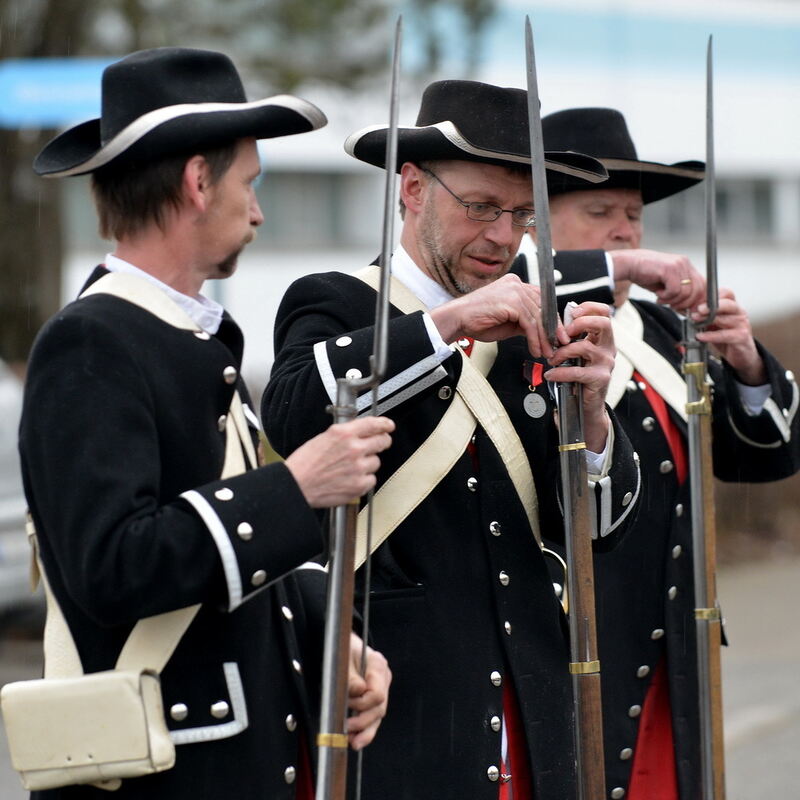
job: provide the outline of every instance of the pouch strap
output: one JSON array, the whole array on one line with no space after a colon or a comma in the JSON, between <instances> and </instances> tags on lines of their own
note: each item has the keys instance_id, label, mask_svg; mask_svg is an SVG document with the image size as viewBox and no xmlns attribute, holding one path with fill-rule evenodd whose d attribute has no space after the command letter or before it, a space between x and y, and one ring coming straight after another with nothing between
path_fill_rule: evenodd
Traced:
<instances>
[{"instance_id":1,"label":"pouch strap","mask_svg":"<svg viewBox=\"0 0 800 800\"><path fill-rule=\"evenodd\" d=\"M440 482L463 455L478 424L484 429L500 455L525 510L532 533L541 547L541 539L538 522L538 503L531 468L521 441L502 404L486 378L496 358L498 344L482 342L475 340L470 358L457 346L462 361L462 368L455 396L433 432L407 460L384 483L373 497L371 551L375 551ZM391 277L390 302L404 314L428 310L420 300L396 278ZM363 508L358 515L356 547L356 568L365 563L367 552L367 528L368 508ZM376 265L354 272L355 276L377 291L380 279L380 270Z\"/></svg>"}]
</instances>

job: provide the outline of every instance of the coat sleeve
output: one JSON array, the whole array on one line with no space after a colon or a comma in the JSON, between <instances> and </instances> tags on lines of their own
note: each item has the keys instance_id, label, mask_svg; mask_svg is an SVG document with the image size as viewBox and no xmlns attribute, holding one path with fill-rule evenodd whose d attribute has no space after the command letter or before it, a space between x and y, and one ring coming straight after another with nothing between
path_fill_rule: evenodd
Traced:
<instances>
[{"instance_id":1,"label":"coat sleeve","mask_svg":"<svg viewBox=\"0 0 800 800\"><path fill-rule=\"evenodd\" d=\"M281 576L323 550L322 536L316 514L309 508L289 471L281 463L218 481L221 462L209 455L212 440L206 429L218 437L216 418L198 422L192 415L191 398L204 388L191 387L179 394L158 393L136 337L123 334L119 322L66 313L53 321L38 339L30 362L20 434L20 445L26 493L39 534L43 559L55 592L100 625L126 625L138 619L204 601L231 610ZM179 464L181 476L163 474L166 463ZM165 491L166 485L179 487L177 491Z\"/></svg>"}]
</instances>

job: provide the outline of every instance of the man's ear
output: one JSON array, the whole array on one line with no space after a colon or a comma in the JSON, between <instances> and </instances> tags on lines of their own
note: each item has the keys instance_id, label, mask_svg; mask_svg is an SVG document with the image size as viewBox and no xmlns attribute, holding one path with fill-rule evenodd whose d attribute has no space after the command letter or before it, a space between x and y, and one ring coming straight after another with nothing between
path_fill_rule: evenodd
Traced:
<instances>
[{"instance_id":1,"label":"man's ear","mask_svg":"<svg viewBox=\"0 0 800 800\"><path fill-rule=\"evenodd\" d=\"M418 214L423 207L428 184L420 167L410 162L406 162L402 166L400 174L400 196L407 209L413 213Z\"/></svg>"},{"instance_id":2,"label":"man's ear","mask_svg":"<svg viewBox=\"0 0 800 800\"><path fill-rule=\"evenodd\" d=\"M209 191L211 187L210 172L208 163L202 155L196 155L189 158L184 166L182 187L185 200L198 211L203 212L207 210L209 199Z\"/></svg>"}]
</instances>

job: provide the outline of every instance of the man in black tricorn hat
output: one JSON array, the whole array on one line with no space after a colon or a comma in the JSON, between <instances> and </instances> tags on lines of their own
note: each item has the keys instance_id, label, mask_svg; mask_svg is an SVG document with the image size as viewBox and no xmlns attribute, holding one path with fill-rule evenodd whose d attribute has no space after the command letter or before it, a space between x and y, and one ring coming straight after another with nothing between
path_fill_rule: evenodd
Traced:
<instances>
[{"instance_id":1,"label":"man in black tricorn hat","mask_svg":"<svg viewBox=\"0 0 800 800\"><path fill-rule=\"evenodd\" d=\"M172 769L123 781L116 796L144 798L312 798L308 736L312 731L309 702L318 689L323 570L309 561L324 549L316 510L361 496L373 483L379 453L388 446L392 422L382 418L360 420L324 431L281 464L257 465L258 423L239 372L244 342L240 330L219 305L200 294L205 280L231 276L239 254L263 220L253 187L260 170L256 140L311 131L327 123L319 108L287 94L248 103L234 64L219 52L165 47L135 53L108 67L103 74L102 117L66 131L45 147L34 162L37 173L51 177L90 174L103 235L116 240L115 249L92 274L81 297L52 318L38 335L30 360L20 435L24 482L46 575L77 647L78 673L112 669L136 620L197 605L196 612L161 673L163 708L176 755ZM384 712L390 675L382 656L370 650L366 680L351 672L351 744L358 749L370 741ZM42 793L41 797L78 798L108 797L102 790L83 784ZM53 675L63 653L50 651L45 640L46 675ZM73 752L51 766L79 767ZM151 646L151 632L137 644ZM353 661L361 654L354 636Z\"/></svg>"},{"instance_id":2,"label":"man in black tricorn hat","mask_svg":"<svg viewBox=\"0 0 800 800\"><path fill-rule=\"evenodd\" d=\"M559 800L574 796L575 784L567 645L562 611L547 572L539 537L560 535L563 521L557 494L558 454L550 381L568 379L583 383L587 454L598 546L609 549L635 513L639 472L629 442L606 410L604 399L614 355L607 306L588 303L577 308L574 323L557 330L561 347L553 353L541 327L539 291L507 273L525 231L534 223L525 91L454 79L433 83L424 92L416 126L400 128L397 164L384 164L387 126L364 129L349 137L344 148L358 160L399 171L404 221L399 245L393 255L388 374L379 389L379 411L397 420L393 446L383 458L374 504L371 633L393 666L393 707L363 766L366 795L400 800L531 798ZM377 270L374 266L353 275L329 273L299 279L284 296L276 326L276 359L262 409L268 436L280 452L289 453L326 424L325 406L334 399L336 378L367 374ZM592 182L605 176L598 163L578 154L546 154L549 170ZM605 262L600 251L566 257ZM583 367L561 366L572 356L584 359ZM359 411L369 406L370 394L358 399Z\"/></svg>"},{"instance_id":3,"label":"man in black tricorn hat","mask_svg":"<svg viewBox=\"0 0 800 800\"><path fill-rule=\"evenodd\" d=\"M659 258L663 281L682 282L688 293L669 302L679 310L693 309L696 319L707 314L705 280L685 258L641 251L643 206L684 190L702 181L704 164L692 161L669 165L639 159L622 113L609 108L575 108L551 114L542 119L545 147L581 151L597 157L610 172L607 183L589 188L563 175L552 175L548 183L554 248L602 248L610 251L616 280L613 284L605 270L576 270L566 263L560 280L569 293L615 304L614 331L618 353L607 398L641 457L644 496L634 529L614 552L596 560L598 631L602 678L607 784L610 796L638 800L692 800L700 795L700 761L690 502L686 448L686 388L681 368L681 328L677 315L663 305L628 298L632 279L662 291L657 278ZM714 383L713 434L715 475L722 480L759 482L786 477L799 468L797 390L793 376L754 340L746 313L729 289L721 289L717 320L697 338L712 345L721 358L710 363Z\"/></svg>"}]
</instances>

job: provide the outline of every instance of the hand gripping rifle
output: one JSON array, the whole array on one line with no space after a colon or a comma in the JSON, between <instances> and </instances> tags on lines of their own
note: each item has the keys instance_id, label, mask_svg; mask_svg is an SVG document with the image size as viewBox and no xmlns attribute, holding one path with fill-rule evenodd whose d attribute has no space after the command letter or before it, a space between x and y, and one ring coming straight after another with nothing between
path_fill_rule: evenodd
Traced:
<instances>
[{"instance_id":1,"label":"hand gripping rifle","mask_svg":"<svg viewBox=\"0 0 800 800\"><path fill-rule=\"evenodd\" d=\"M692 535L694 559L695 618L698 666L702 800L725 800L720 646L721 642L721 615L716 593L716 531L713 482L711 397L707 371L707 346L697 340L696 333L711 324L715 318L718 304L717 275L712 53L712 37L708 38L706 84L706 159L705 182L706 222L706 266L708 315L701 321L693 322L688 316L684 322L684 371L687 383L688 447L690 473Z\"/></svg>"},{"instance_id":2,"label":"hand gripping rifle","mask_svg":"<svg viewBox=\"0 0 800 800\"><path fill-rule=\"evenodd\" d=\"M346 731L350 637L352 631L356 526L359 504L357 498L346 505L335 508L331 515L328 571L329 576L324 640L320 729L317 739L318 751L318 771L315 800L345 800L347 784L348 737ZM337 378L337 396L332 411L335 423L348 422L356 417L356 399L360 390L373 389L372 414L376 411L378 386L385 376L388 352L388 328L390 267L393 241L394 202L397 153L397 118L399 102L399 65L402 19L398 18L395 31L392 65L390 120L385 163L386 171L382 245L380 261L381 279L376 305L373 353L370 357L370 376L358 379ZM366 640L368 633L368 610L364 610L362 671L366 669ZM368 538L372 519L368 514Z\"/></svg>"},{"instance_id":3,"label":"hand gripping rifle","mask_svg":"<svg viewBox=\"0 0 800 800\"><path fill-rule=\"evenodd\" d=\"M558 389L559 445L564 514L567 573L566 588L568 599L571 660L569 667L572 677L574 712L574 733L579 800L600 800L605 797L604 753L603 748L600 675L600 664L597 652L590 504L593 500L588 483L583 427L582 388L579 383L559 383ZM537 236L537 255L544 329L551 345L557 348L556 329L558 320L543 143L532 31L529 17L526 17L526 45L528 108L533 186Z\"/></svg>"}]
</instances>

